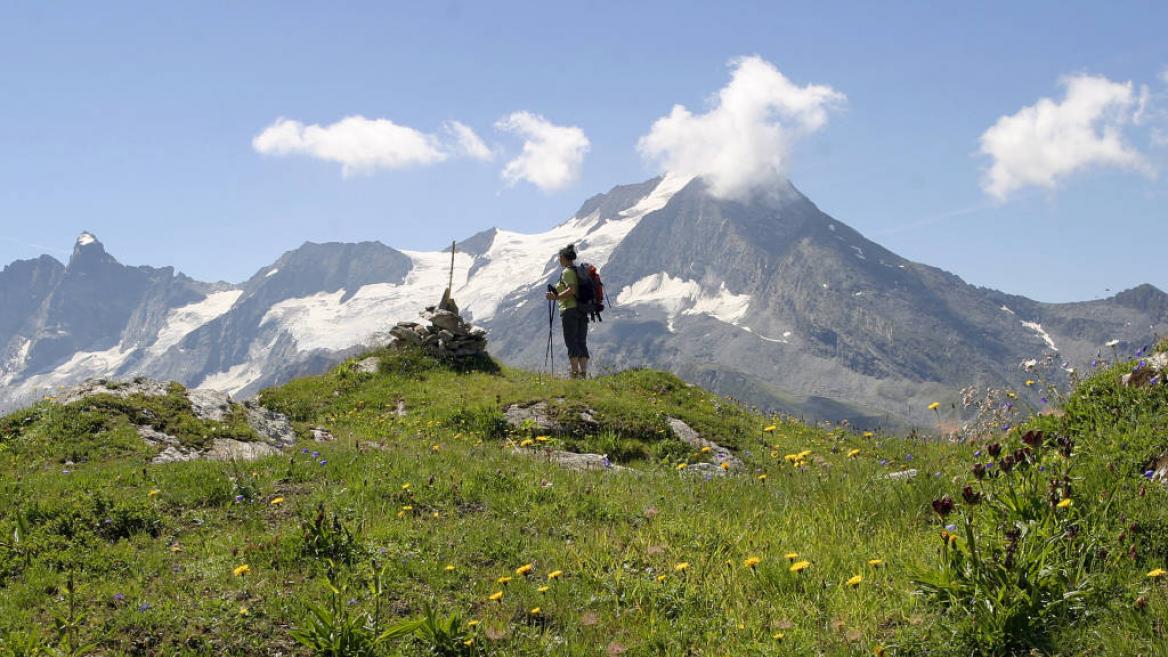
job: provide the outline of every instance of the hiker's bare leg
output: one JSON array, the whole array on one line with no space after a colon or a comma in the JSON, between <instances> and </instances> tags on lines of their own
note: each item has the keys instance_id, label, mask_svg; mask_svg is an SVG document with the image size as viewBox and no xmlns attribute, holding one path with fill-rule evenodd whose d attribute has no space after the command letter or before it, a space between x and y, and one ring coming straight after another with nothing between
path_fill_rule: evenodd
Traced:
<instances>
[{"instance_id":1,"label":"hiker's bare leg","mask_svg":"<svg viewBox=\"0 0 1168 657\"><path fill-rule=\"evenodd\" d=\"M571 375L574 377L579 375L580 369L580 359L575 357L571 357L569 358L571 370Z\"/></svg>"},{"instance_id":2,"label":"hiker's bare leg","mask_svg":"<svg viewBox=\"0 0 1168 657\"><path fill-rule=\"evenodd\" d=\"M577 358L579 368L580 376L583 378L587 378L589 358L585 357Z\"/></svg>"}]
</instances>

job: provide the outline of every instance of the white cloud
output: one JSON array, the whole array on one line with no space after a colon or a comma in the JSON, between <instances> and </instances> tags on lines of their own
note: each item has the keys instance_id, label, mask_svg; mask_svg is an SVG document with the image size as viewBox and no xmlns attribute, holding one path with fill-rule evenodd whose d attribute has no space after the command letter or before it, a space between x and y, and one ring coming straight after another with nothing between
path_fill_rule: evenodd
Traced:
<instances>
[{"instance_id":1,"label":"white cloud","mask_svg":"<svg viewBox=\"0 0 1168 657\"><path fill-rule=\"evenodd\" d=\"M1046 97L1012 115L1002 117L981 135L981 152L994 160L982 180L983 191L999 200L1005 200L1011 193L1028 186L1052 188L1067 175L1092 166L1109 166L1151 173L1151 168L1144 156L1125 142L1122 132L1125 125L1140 120L1147 101L1147 94L1136 95L1132 82L1118 83L1103 77L1082 74L1064 78L1061 82L1067 91L1061 103Z\"/></svg>"},{"instance_id":2,"label":"white cloud","mask_svg":"<svg viewBox=\"0 0 1168 657\"><path fill-rule=\"evenodd\" d=\"M367 173L380 169L399 169L433 164L445 160L447 155L435 137L411 128L399 125L387 119L368 119L362 116L350 116L327 126L307 125L291 119L279 118L254 138L251 144L258 153L274 155L303 154L342 164L342 174Z\"/></svg>"},{"instance_id":3,"label":"white cloud","mask_svg":"<svg viewBox=\"0 0 1168 657\"><path fill-rule=\"evenodd\" d=\"M343 175L370 173L381 169L392 170L436 164L454 156L464 156L483 161L490 161L495 156L480 137L467 125L453 120L445 123L446 139L395 123L387 118L369 119L362 116L350 116L329 125L306 125L301 122L281 117L253 138L252 146L259 153L273 155L301 154L341 164Z\"/></svg>"},{"instance_id":4,"label":"white cloud","mask_svg":"<svg viewBox=\"0 0 1168 657\"><path fill-rule=\"evenodd\" d=\"M1159 76L1160 80L1166 84L1168 84L1168 65L1160 72Z\"/></svg>"},{"instance_id":5,"label":"white cloud","mask_svg":"<svg viewBox=\"0 0 1168 657\"><path fill-rule=\"evenodd\" d=\"M524 137L522 153L507 163L501 174L510 186L524 179L545 191L560 189L579 179L583 160L590 147L590 143L582 129L574 126L557 126L541 116L524 111L511 113L496 123L497 129Z\"/></svg>"},{"instance_id":6,"label":"white cloud","mask_svg":"<svg viewBox=\"0 0 1168 657\"><path fill-rule=\"evenodd\" d=\"M654 122L648 134L639 139L637 148L643 156L658 163L674 174L703 176L713 194L725 198L743 198L781 183L793 140L824 127L829 112L847 100L845 95L826 85L799 86L788 79L771 63L756 55L731 60L732 73L730 82L711 99L712 108L704 114L695 115L682 105L675 105L670 113Z\"/></svg>"},{"instance_id":7,"label":"white cloud","mask_svg":"<svg viewBox=\"0 0 1168 657\"><path fill-rule=\"evenodd\" d=\"M495 155L479 136L468 126L458 121L451 120L444 125L447 132L451 134L457 141L458 150L471 158L483 161L492 161Z\"/></svg>"}]
</instances>

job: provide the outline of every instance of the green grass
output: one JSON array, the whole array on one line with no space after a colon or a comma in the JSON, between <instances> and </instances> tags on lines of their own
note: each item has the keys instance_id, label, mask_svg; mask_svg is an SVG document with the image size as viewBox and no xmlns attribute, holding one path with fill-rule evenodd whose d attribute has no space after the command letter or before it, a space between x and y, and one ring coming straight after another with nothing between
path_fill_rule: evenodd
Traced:
<instances>
[{"instance_id":1,"label":"green grass","mask_svg":"<svg viewBox=\"0 0 1168 657\"><path fill-rule=\"evenodd\" d=\"M312 654L292 636L309 625L310 606L349 620L375 616L380 627L425 616L427 608L463 617L457 630L431 629L425 638L381 643L373 654L606 655L625 649L627 655L870 655L880 646L890 655L965 655L987 650L974 614L922 592L921 581L939 573L946 554L930 502L949 493L983 536L987 555L1001 547L1000 522L959 501L976 452L987 444L957 444L812 428L783 417L765 417L659 371L630 371L589 381L551 380L529 372L480 366L457 370L414 353L380 352L382 371L363 375L350 363L263 393L262 402L289 415L299 427L326 426L339 438L333 443L304 442L284 455L244 464L193 462L149 466L150 453L128 426L136 410L106 403L42 404L0 420L0 647L15 655L19 645L95 645L89 654ZM1168 448L1168 394L1165 387L1121 389L1118 366L1081 383L1059 414L1035 417L1028 426L1073 439L1074 516L1035 506L1050 527L1082 526L1061 556L1088 542L1106 552L1083 573L1092 586L1084 606L1053 615L1026 633L1034 641L989 649L1002 654L1165 655L1168 593L1147 571L1168 565L1168 493L1140 476L1150 457ZM634 469L627 472L571 472L510 453L534 432L505 428L504 406L547 401L567 427L546 446L603 453ZM748 466L741 475L707 480L677 471L676 464L704 459L668 433L666 417L682 418L706 437L733 448ZM573 421L586 407L600 426L587 432ZM788 551L811 563L802 573L790 573ZM886 474L911 467L920 473L914 480L888 480ZM813 452L800 469L783 458L804 450ZM998 436L1014 450L1021 432ZM192 436L236 429L201 426ZM67 581L75 581L71 613ZM171 426L187 421L179 408Z\"/></svg>"}]
</instances>

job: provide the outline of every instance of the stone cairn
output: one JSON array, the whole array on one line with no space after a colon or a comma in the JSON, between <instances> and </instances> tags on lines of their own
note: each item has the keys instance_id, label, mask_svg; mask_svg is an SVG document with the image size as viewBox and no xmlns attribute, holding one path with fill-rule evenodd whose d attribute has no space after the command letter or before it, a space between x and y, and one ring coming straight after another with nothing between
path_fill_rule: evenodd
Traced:
<instances>
[{"instance_id":1,"label":"stone cairn","mask_svg":"<svg viewBox=\"0 0 1168 657\"><path fill-rule=\"evenodd\" d=\"M422 316L430 325L425 325L414 322L399 322L389 332L398 344L417 346L434 356L455 360L472 359L486 354L486 333L484 329L474 327L463 320L454 301L449 295L449 290L439 305L427 307Z\"/></svg>"}]
</instances>

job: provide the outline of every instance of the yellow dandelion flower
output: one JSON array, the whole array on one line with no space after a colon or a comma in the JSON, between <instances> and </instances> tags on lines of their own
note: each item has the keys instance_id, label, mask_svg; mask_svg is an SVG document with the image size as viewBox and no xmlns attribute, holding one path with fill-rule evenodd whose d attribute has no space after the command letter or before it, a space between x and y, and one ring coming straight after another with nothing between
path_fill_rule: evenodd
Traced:
<instances>
[{"instance_id":1,"label":"yellow dandelion flower","mask_svg":"<svg viewBox=\"0 0 1168 657\"><path fill-rule=\"evenodd\" d=\"M538 436L534 439L538 442L547 442L550 440L549 436L543 435L539 436Z\"/></svg>"},{"instance_id":2,"label":"yellow dandelion flower","mask_svg":"<svg viewBox=\"0 0 1168 657\"><path fill-rule=\"evenodd\" d=\"M760 474L757 476L757 480L765 482L767 479L767 474L763 473L764 474Z\"/></svg>"},{"instance_id":3,"label":"yellow dandelion flower","mask_svg":"<svg viewBox=\"0 0 1168 657\"><path fill-rule=\"evenodd\" d=\"M677 470L683 470L687 467L687 463L678 463L676 467Z\"/></svg>"},{"instance_id":4,"label":"yellow dandelion flower","mask_svg":"<svg viewBox=\"0 0 1168 657\"><path fill-rule=\"evenodd\" d=\"M663 582L667 579L666 575L663 574L656 577L656 581L659 582Z\"/></svg>"},{"instance_id":5,"label":"yellow dandelion flower","mask_svg":"<svg viewBox=\"0 0 1168 657\"><path fill-rule=\"evenodd\" d=\"M440 444L435 443L431 447L431 451L434 452L439 452L441 448Z\"/></svg>"},{"instance_id":6,"label":"yellow dandelion flower","mask_svg":"<svg viewBox=\"0 0 1168 657\"><path fill-rule=\"evenodd\" d=\"M728 470L730 465L726 462L721 462L720 467L724 470Z\"/></svg>"},{"instance_id":7,"label":"yellow dandelion flower","mask_svg":"<svg viewBox=\"0 0 1168 657\"><path fill-rule=\"evenodd\" d=\"M847 458L854 458L859 454L861 450L858 448L854 448L850 450L849 450L847 454Z\"/></svg>"},{"instance_id":8,"label":"yellow dandelion flower","mask_svg":"<svg viewBox=\"0 0 1168 657\"><path fill-rule=\"evenodd\" d=\"M1147 577L1152 578L1162 578L1168 575L1168 571L1162 568L1155 568L1147 573Z\"/></svg>"},{"instance_id":9,"label":"yellow dandelion flower","mask_svg":"<svg viewBox=\"0 0 1168 657\"><path fill-rule=\"evenodd\" d=\"M928 409L931 410L936 411L942 405L937 401L933 402L928 405Z\"/></svg>"},{"instance_id":10,"label":"yellow dandelion flower","mask_svg":"<svg viewBox=\"0 0 1168 657\"><path fill-rule=\"evenodd\" d=\"M170 549L173 553L177 553L182 551L182 550L181 546L176 544L171 546Z\"/></svg>"},{"instance_id":11,"label":"yellow dandelion flower","mask_svg":"<svg viewBox=\"0 0 1168 657\"><path fill-rule=\"evenodd\" d=\"M275 506L284 503L285 499L284 497L275 497L277 498L273 498L270 502L270 506L271 505Z\"/></svg>"},{"instance_id":12,"label":"yellow dandelion flower","mask_svg":"<svg viewBox=\"0 0 1168 657\"><path fill-rule=\"evenodd\" d=\"M1027 379L1024 384L1028 387L1033 386L1036 382L1032 379Z\"/></svg>"},{"instance_id":13,"label":"yellow dandelion flower","mask_svg":"<svg viewBox=\"0 0 1168 657\"><path fill-rule=\"evenodd\" d=\"M797 456L799 460L805 459L813 454L813 450L802 450Z\"/></svg>"},{"instance_id":14,"label":"yellow dandelion flower","mask_svg":"<svg viewBox=\"0 0 1168 657\"><path fill-rule=\"evenodd\" d=\"M411 488L411 484L408 482L401 484L401 490L407 490Z\"/></svg>"},{"instance_id":15,"label":"yellow dandelion flower","mask_svg":"<svg viewBox=\"0 0 1168 657\"><path fill-rule=\"evenodd\" d=\"M683 571L688 569L690 564L687 562L678 562L674 567L674 571Z\"/></svg>"},{"instance_id":16,"label":"yellow dandelion flower","mask_svg":"<svg viewBox=\"0 0 1168 657\"><path fill-rule=\"evenodd\" d=\"M868 560L868 565L874 568L878 568L884 566L884 561L878 558Z\"/></svg>"},{"instance_id":17,"label":"yellow dandelion flower","mask_svg":"<svg viewBox=\"0 0 1168 657\"><path fill-rule=\"evenodd\" d=\"M496 579L497 584L505 585L511 581L512 581L512 577L508 576L502 576Z\"/></svg>"},{"instance_id":18,"label":"yellow dandelion flower","mask_svg":"<svg viewBox=\"0 0 1168 657\"><path fill-rule=\"evenodd\" d=\"M494 602L498 602L502 600L503 596L503 591L498 591L491 594L488 599Z\"/></svg>"},{"instance_id":19,"label":"yellow dandelion flower","mask_svg":"<svg viewBox=\"0 0 1168 657\"><path fill-rule=\"evenodd\" d=\"M779 454L777 450L771 450L770 453L771 458L778 458Z\"/></svg>"},{"instance_id":20,"label":"yellow dandelion flower","mask_svg":"<svg viewBox=\"0 0 1168 657\"><path fill-rule=\"evenodd\" d=\"M864 438L870 438L874 437L874 432L870 431L866 431L862 434Z\"/></svg>"},{"instance_id":21,"label":"yellow dandelion flower","mask_svg":"<svg viewBox=\"0 0 1168 657\"><path fill-rule=\"evenodd\" d=\"M782 632L777 632L772 635L772 639L776 641L781 641L785 636L786 635Z\"/></svg>"},{"instance_id":22,"label":"yellow dandelion flower","mask_svg":"<svg viewBox=\"0 0 1168 657\"><path fill-rule=\"evenodd\" d=\"M809 561L802 560L794 563L789 567L789 571L793 573L797 573L801 572L806 569L811 565Z\"/></svg>"},{"instance_id":23,"label":"yellow dandelion flower","mask_svg":"<svg viewBox=\"0 0 1168 657\"><path fill-rule=\"evenodd\" d=\"M520 447L529 447L533 445L534 445L534 440L533 440L529 438L522 440L520 443Z\"/></svg>"},{"instance_id":24,"label":"yellow dandelion flower","mask_svg":"<svg viewBox=\"0 0 1168 657\"><path fill-rule=\"evenodd\" d=\"M1006 393L1008 398L1012 399L1016 399L1018 394L1014 391L1009 391Z\"/></svg>"},{"instance_id":25,"label":"yellow dandelion flower","mask_svg":"<svg viewBox=\"0 0 1168 657\"><path fill-rule=\"evenodd\" d=\"M249 611L248 607L244 606L241 606L238 613L240 617L245 617L249 615Z\"/></svg>"},{"instance_id":26,"label":"yellow dandelion flower","mask_svg":"<svg viewBox=\"0 0 1168 657\"><path fill-rule=\"evenodd\" d=\"M406 516L406 512L404 511L400 511L397 513L397 517L399 518L403 518Z\"/></svg>"},{"instance_id":27,"label":"yellow dandelion flower","mask_svg":"<svg viewBox=\"0 0 1168 657\"><path fill-rule=\"evenodd\" d=\"M1071 498L1064 498L1057 503L1057 508L1064 509L1069 507L1073 505L1073 502Z\"/></svg>"},{"instance_id":28,"label":"yellow dandelion flower","mask_svg":"<svg viewBox=\"0 0 1168 657\"><path fill-rule=\"evenodd\" d=\"M463 644L468 647L472 646L474 642L474 638L469 638L465 640L464 639Z\"/></svg>"},{"instance_id":29,"label":"yellow dandelion flower","mask_svg":"<svg viewBox=\"0 0 1168 657\"><path fill-rule=\"evenodd\" d=\"M413 510L413 509L412 505L405 505L401 506L401 511L409 512Z\"/></svg>"},{"instance_id":30,"label":"yellow dandelion flower","mask_svg":"<svg viewBox=\"0 0 1168 657\"><path fill-rule=\"evenodd\" d=\"M435 518L440 518L440 512L436 511L435 511L433 512L432 513L432 517Z\"/></svg>"},{"instance_id":31,"label":"yellow dandelion flower","mask_svg":"<svg viewBox=\"0 0 1168 657\"><path fill-rule=\"evenodd\" d=\"M540 615L542 611L540 607L535 607L530 610L530 614L534 616L536 616Z\"/></svg>"},{"instance_id":32,"label":"yellow dandelion flower","mask_svg":"<svg viewBox=\"0 0 1168 657\"><path fill-rule=\"evenodd\" d=\"M878 645L873 648L874 657L887 657L887 651L883 645Z\"/></svg>"},{"instance_id":33,"label":"yellow dandelion flower","mask_svg":"<svg viewBox=\"0 0 1168 657\"><path fill-rule=\"evenodd\" d=\"M455 565L451 564L447 564L444 569L447 572L451 572L455 570L456 569Z\"/></svg>"},{"instance_id":34,"label":"yellow dandelion flower","mask_svg":"<svg viewBox=\"0 0 1168 657\"><path fill-rule=\"evenodd\" d=\"M752 569L756 568L761 561L759 557L755 556L751 556L744 560L743 565L748 568Z\"/></svg>"},{"instance_id":35,"label":"yellow dandelion flower","mask_svg":"<svg viewBox=\"0 0 1168 657\"><path fill-rule=\"evenodd\" d=\"M792 562L799 558L799 553L791 551L785 554L785 558Z\"/></svg>"},{"instance_id":36,"label":"yellow dandelion flower","mask_svg":"<svg viewBox=\"0 0 1168 657\"><path fill-rule=\"evenodd\" d=\"M560 578L564 573L560 570L554 570L549 572L547 576L547 580L552 580Z\"/></svg>"},{"instance_id":37,"label":"yellow dandelion flower","mask_svg":"<svg viewBox=\"0 0 1168 657\"><path fill-rule=\"evenodd\" d=\"M481 622L477 619L472 619L467 622L467 626L468 628L472 628L478 625Z\"/></svg>"},{"instance_id":38,"label":"yellow dandelion flower","mask_svg":"<svg viewBox=\"0 0 1168 657\"><path fill-rule=\"evenodd\" d=\"M152 490L148 491L148 497L153 497L157 496L160 492L160 490L158 489L151 489Z\"/></svg>"},{"instance_id":39,"label":"yellow dandelion flower","mask_svg":"<svg viewBox=\"0 0 1168 657\"><path fill-rule=\"evenodd\" d=\"M698 451L702 454L707 454L711 452L713 450L708 446L704 446Z\"/></svg>"},{"instance_id":40,"label":"yellow dandelion flower","mask_svg":"<svg viewBox=\"0 0 1168 657\"><path fill-rule=\"evenodd\" d=\"M850 587L858 587L863 580L863 576L858 574L847 580L846 585Z\"/></svg>"},{"instance_id":41,"label":"yellow dandelion flower","mask_svg":"<svg viewBox=\"0 0 1168 657\"><path fill-rule=\"evenodd\" d=\"M241 577L251 572L250 566L247 564L242 564L233 569L233 576L237 577Z\"/></svg>"},{"instance_id":42,"label":"yellow dandelion flower","mask_svg":"<svg viewBox=\"0 0 1168 657\"><path fill-rule=\"evenodd\" d=\"M792 453L784 455L784 460L788 461L793 463L799 461L799 455Z\"/></svg>"},{"instance_id":43,"label":"yellow dandelion flower","mask_svg":"<svg viewBox=\"0 0 1168 657\"><path fill-rule=\"evenodd\" d=\"M769 425L762 430L767 433L772 433L777 429L777 425Z\"/></svg>"},{"instance_id":44,"label":"yellow dandelion flower","mask_svg":"<svg viewBox=\"0 0 1168 657\"><path fill-rule=\"evenodd\" d=\"M515 569L515 573L521 576L526 575L533 570L533 564L527 563Z\"/></svg>"},{"instance_id":45,"label":"yellow dandelion flower","mask_svg":"<svg viewBox=\"0 0 1168 657\"><path fill-rule=\"evenodd\" d=\"M538 587L537 592L542 593L544 593L550 590L550 586L545 585Z\"/></svg>"}]
</instances>

